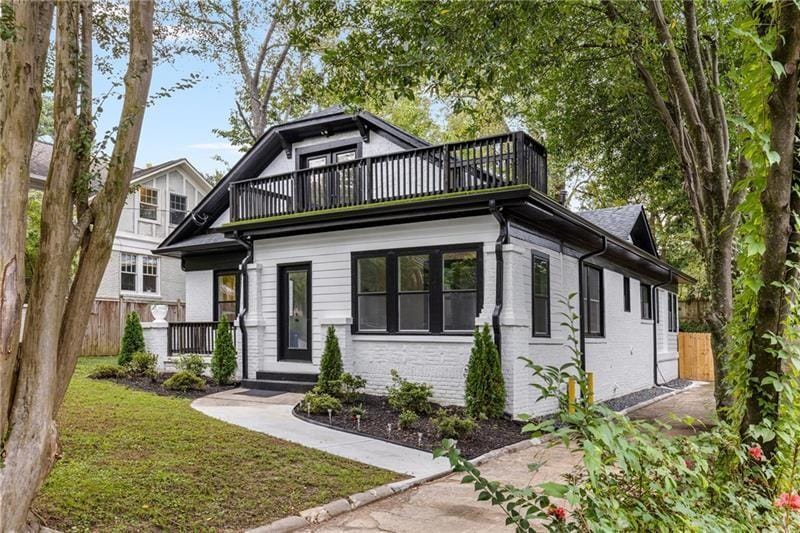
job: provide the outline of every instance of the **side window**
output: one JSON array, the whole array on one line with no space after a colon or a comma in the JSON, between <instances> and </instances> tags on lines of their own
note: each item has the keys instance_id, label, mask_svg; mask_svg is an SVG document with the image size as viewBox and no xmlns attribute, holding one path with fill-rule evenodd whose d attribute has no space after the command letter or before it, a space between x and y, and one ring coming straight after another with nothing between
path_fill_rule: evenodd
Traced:
<instances>
[{"instance_id":1,"label":"side window","mask_svg":"<svg viewBox=\"0 0 800 533\"><path fill-rule=\"evenodd\" d=\"M630 278L626 276L623 279L623 288L624 312L631 312L630 283Z\"/></svg>"},{"instance_id":2,"label":"side window","mask_svg":"<svg viewBox=\"0 0 800 533\"><path fill-rule=\"evenodd\" d=\"M678 332L678 304L677 295L672 293L668 293L668 328L669 332Z\"/></svg>"},{"instance_id":3,"label":"side window","mask_svg":"<svg viewBox=\"0 0 800 533\"><path fill-rule=\"evenodd\" d=\"M158 273L159 261L157 257L146 256L142 256L142 292L149 293L158 293Z\"/></svg>"},{"instance_id":4,"label":"side window","mask_svg":"<svg viewBox=\"0 0 800 533\"><path fill-rule=\"evenodd\" d=\"M187 208L187 196L173 193L170 193L170 224L175 225L179 224L182 221L186 214Z\"/></svg>"},{"instance_id":5,"label":"side window","mask_svg":"<svg viewBox=\"0 0 800 533\"><path fill-rule=\"evenodd\" d=\"M603 273L601 269L590 265L584 265L584 283L583 310L585 317L583 323L584 332L587 336L600 337L604 336L604 312L603 289Z\"/></svg>"},{"instance_id":6,"label":"side window","mask_svg":"<svg viewBox=\"0 0 800 533\"><path fill-rule=\"evenodd\" d=\"M140 219L151 220L156 221L158 212L158 191L159 190L145 187L141 187L139 190L140 203L139 208L139 215Z\"/></svg>"},{"instance_id":7,"label":"side window","mask_svg":"<svg viewBox=\"0 0 800 533\"><path fill-rule=\"evenodd\" d=\"M549 337L551 333L550 304L550 279L549 256L541 254L534 253L532 257L532 313L533 317L532 322L533 336L538 337Z\"/></svg>"},{"instance_id":8,"label":"side window","mask_svg":"<svg viewBox=\"0 0 800 533\"><path fill-rule=\"evenodd\" d=\"M136 292L137 268L137 258L136 254L122 253L120 255L120 273L121 277L120 282L120 287L122 291Z\"/></svg>"},{"instance_id":9,"label":"side window","mask_svg":"<svg viewBox=\"0 0 800 533\"><path fill-rule=\"evenodd\" d=\"M224 317L230 322L234 321L238 313L238 274L234 272L224 272L215 274L215 294L216 306L214 319L218 321Z\"/></svg>"},{"instance_id":10,"label":"side window","mask_svg":"<svg viewBox=\"0 0 800 533\"><path fill-rule=\"evenodd\" d=\"M473 251L459 251L442 253L442 275L443 331L472 331L475 327L475 317L477 313L477 253Z\"/></svg>"},{"instance_id":11,"label":"side window","mask_svg":"<svg viewBox=\"0 0 800 533\"><path fill-rule=\"evenodd\" d=\"M653 318L652 297L652 293L651 286L647 284L641 283L640 286L641 308L641 318L645 320L649 320Z\"/></svg>"},{"instance_id":12,"label":"side window","mask_svg":"<svg viewBox=\"0 0 800 533\"><path fill-rule=\"evenodd\" d=\"M356 296L358 312L358 321L357 326L359 331L387 331L387 264L386 257L365 257L357 259L357 281Z\"/></svg>"}]
</instances>

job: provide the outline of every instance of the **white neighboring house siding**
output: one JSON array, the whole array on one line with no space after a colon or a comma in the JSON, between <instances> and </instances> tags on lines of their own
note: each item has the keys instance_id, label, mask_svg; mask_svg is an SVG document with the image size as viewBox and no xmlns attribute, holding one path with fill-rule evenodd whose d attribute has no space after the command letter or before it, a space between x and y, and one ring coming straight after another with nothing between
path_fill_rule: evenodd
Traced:
<instances>
[{"instance_id":1,"label":"white neighboring house siding","mask_svg":"<svg viewBox=\"0 0 800 533\"><path fill-rule=\"evenodd\" d=\"M179 259L154 255L150 252L158 245L175 226L170 221L170 192L186 196L187 212L191 210L211 188L209 184L202 182L202 178L192 175L179 163L174 166L165 168L156 175L135 181L136 189L128 195L120 220L112 248L112 253L97 294L98 298L116 299L122 297L131 300L174 302L186 300L184 276ZM121 276L120 265L122 253L137 254L137 291L121 291ZM158 190L158 204L157 219L153 221L142 219L139 215L140 202L139 187L152 188ZM142 291L142 258L146 256L158 258L158 272L157 289L155 293Z\"/></svg>"}]
</instances>

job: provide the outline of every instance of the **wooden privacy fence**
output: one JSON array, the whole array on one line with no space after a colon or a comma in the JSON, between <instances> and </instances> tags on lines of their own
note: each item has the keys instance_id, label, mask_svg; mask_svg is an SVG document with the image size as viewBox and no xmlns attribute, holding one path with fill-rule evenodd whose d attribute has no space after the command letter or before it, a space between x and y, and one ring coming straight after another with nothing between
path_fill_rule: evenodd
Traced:
<instances>
[{"instance_id":1,"label":"wooden privacy fence","mask_svg":"<svg viewBox=\"0 0 800 533\"><path fill-rule=\"evenodd\" d=\"M111 355L118 354L126 316L131 312L138 312L141 322L149 322L154 320L150 310L151 303L136 302L124 300L98 300L94 302L93 309L88 322L80 354L85 355ZM166 321L182 321L185 317L185 303L180 302L164 303L168 308Z\"/></svg>"},{"instance_id":2,"label":"wooden privacy fence","mask_svg":"<svg viewBox=\"0 0 800 533\"><path fill-rule=\"evenodd\" d=\"M679 359L679 374L680 378L700 381L714 381L713 355L711 344L711 333L692 333L680 332L678 337Z\"/></svg>"}]
</instances>

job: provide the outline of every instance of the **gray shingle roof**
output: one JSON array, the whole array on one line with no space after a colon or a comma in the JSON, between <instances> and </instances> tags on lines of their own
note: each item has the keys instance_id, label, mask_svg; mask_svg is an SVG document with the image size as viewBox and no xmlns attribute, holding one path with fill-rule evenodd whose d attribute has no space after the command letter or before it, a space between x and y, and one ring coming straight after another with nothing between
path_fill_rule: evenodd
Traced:
<instances>
[{"instance_id":1,"label":"gray shingle roof","mask_svg":"<svg viewBox=\"0 0 800 533\"><path fill-rule=\"evenodd\" d=\"M643 207L639 204L631 204L623 206L584 211L578 213L581 217L607 231L613 235L619 238L630 241L630 236L636 223L643 212Z\"/></svg>"}]
</instances>

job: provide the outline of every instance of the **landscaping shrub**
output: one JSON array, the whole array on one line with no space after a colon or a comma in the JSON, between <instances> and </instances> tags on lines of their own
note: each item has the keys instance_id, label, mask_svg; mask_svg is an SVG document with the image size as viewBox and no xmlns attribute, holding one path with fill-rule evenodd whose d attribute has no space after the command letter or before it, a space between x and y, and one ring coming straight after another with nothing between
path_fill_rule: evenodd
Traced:
<instances>
[{"instance_id":1,"label":"landscaping shrub","mask_svg":"<svg viewBox=\"0 0 800 533\"><path fill-rule=\"evenodd\" d=\"M424 383L415 383L402 378L396 370L392 368L391 373L393 385L387 388L388 394L387 401L392 408L400 412L408 410L420 415L424 415L428 414L433 410L430 402L433 392L432 386Z\"/></svg>"},{"instance_id":2,"label":"landscaping shrub","mask_svg":"<svg viewBox=\"0 0 800 533\"><path fill-rule=\"evenodd\" d=\"M409 429L418 421L419 417L415 412L408 410L404 410L399 416L398 423L398 427L404 430Z\"/></svg>"},{"instance_id":3,"label":"landscaping shrub","mask_svg":"<svg viewBox=\"0 0 800 533\"><path fill-rule=\"evenodd\" d=\"M185 392L191 390L203 390L205 387L205 380L190 371L183 370L176 373L166 380L163 383L164 388L169 390Z\"/></svg>"},{"instance_id":4,"label":"landscaping shrub","mask_svg":"<svg viewBox=\"0 0 800 533\"><path fill-rule=\"evenodd\" d=\"M338 339L333 326L329 326L327 330L323 353L321 360L317 386L322 392L332 395L339 395L340 383L343 369L341 353Z\"/></svg>"},{"instance_id":5,"label":"landscaping shrub","mask_svg":"<svg viewBox=\"0 0 800 533\"><path fill-rule=\"evenodd\" d=\"M342 373L339 382L339 395L342 400L347 403L355 403L359 398L361 394L361 390L366 386L366 380L360 376L347 373Z\"/></svg>"},{"instance_id":6,"label":"landscaping shrub","mask_svg":"<svg viewBox=\"0 0 800 533\"><path fill-rule=\"evenodd\" d=\"M131 357L128 367L130 375L138 377L145 377L154 378L156 375L156 355L144 351L140 351L134 353Z\"/></svg>"},{"instance_id":7,"label":"landscaping shrub","mask_svg":"<svg viewBox=\"0 0 800 533\"><path fill-rule=\"evenodd\" d=\"M482 329L476 328L474 334L474 341L468 365L465 390L465 399L466 411L470 416L480 418L501 418L504 412L506 392L501 367L499 353L491 335L488 324L484 324Z\"/></svg>"},{"instance_id":8,"label":"landscaping shrub","mask_svg":"<svg viewBox=\"0 0 800 533\"><path fill-rule=\"evenodd\" d=\"M440 409L435 418L431 421L437 429L440 437L448 439L461 439L467 436L476 429L477 424L471 417L462 417L456 414L450 415L443 409Z\"/></svg>"},{"instance_id":9,"label":"landscaping shrub","mask_svg":"<svg viewBox=\"0 0 800 533\"><path fill-rule=\"evenodd\" d=\"M310 412L312 414L327 414L329 409L334 413L338 413L342 407L341 403L338 399L315 388L315 389L305 394L301 404L301 408L303 412Z\"/></svg>"},{"instance_id":10,"label":"landscaping shrub","mask_svg":"<svg viewBox=\"0 0 800 533\"><path fill-rule=\"evenodd\" d=\"M680 331L690 333L707 333L711 331L708 325L705 321L701 320L682 320L680 323Z\"/></svg>"},{"instance_id":11,"label":"landscaping shrub","mask_svg":"<svg viewBox=\"0 0 800 533\"><path fill-rule=\"evenodd\" d=\"M353 418L355 418L359 416L363 419L365 415L366 412L363 406L354 406L350 409L350 413Z\"/></svg>"},{"instance_id":12,"label":"landscaping shrub","mask_svg":"<svg viewBox=\"0 0 800 533\"><path fill-rule=\"evenodd\" d=\"M207 366L203 357L198 354L188 354L179 358L177 365L179 371L186 371L198 376L202 376Z\"/></svg>"},{"instance_id":13,"label":"landscaping shrub","mask_svg":"<svg viewBox=\"0 0 800 533\"><path fill-rule=\"evenodd\" d=\"M237 355L230 326L226 318L223 316L218 325L216 333L216 342L210 364L211 373L214 380L220 385L224 385L228 384L237 367Z\"/></svg>"},{"instance_id":14,"label":"landscaping shrub","mask_svg":"<svg viewBox=\"0 0 800 533\"><path fill-rule=\"evenodd\" d=\"M139 352L143 352L146 350L142 328L138 313L132 312L127 315L125 323L124 331L119 354L118 355L118 365L123 366L129 364L134 353Z\"/></svg>"},{"instance_id":15,"label":"landscaping shrub","mask_svg":"<svg viewBox=\"0 0 800 533\"><path fill-rule=\"evenodd\" d=\"M123 378L127 376L128 370L124 367L116 365L99 365L88 375L89 378L98 379L110 379Z\"/></svg>"}]
</instances>

